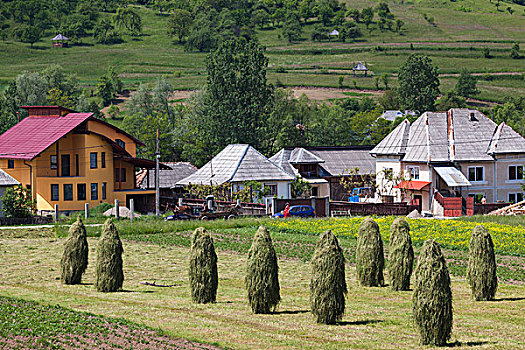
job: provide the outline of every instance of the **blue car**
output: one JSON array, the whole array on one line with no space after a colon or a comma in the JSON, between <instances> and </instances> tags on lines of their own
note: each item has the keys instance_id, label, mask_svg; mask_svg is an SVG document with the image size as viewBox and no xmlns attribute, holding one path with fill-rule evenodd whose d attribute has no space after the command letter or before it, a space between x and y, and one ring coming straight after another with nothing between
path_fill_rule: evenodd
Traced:
<instances>
[{"instance_id":1,"label":"blue car","mask_svg":"<svg viewBox=\"0 0 525 350\"><path fill-rule=\"evenodd\" d=\"M291 206L289 211L291 217L315 217L315 211L312 206L306 205L298 205L294 206ZM274 218L283 218L284 216L284 211L279 212L273 215Z\"/></svg>"}]
</instances>

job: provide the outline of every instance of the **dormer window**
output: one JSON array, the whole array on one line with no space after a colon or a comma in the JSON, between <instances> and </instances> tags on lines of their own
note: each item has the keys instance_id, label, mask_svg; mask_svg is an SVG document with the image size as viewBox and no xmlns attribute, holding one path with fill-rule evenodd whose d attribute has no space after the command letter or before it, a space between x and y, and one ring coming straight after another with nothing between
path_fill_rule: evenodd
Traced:
<instances>
[{"instance_id":1,"label":"dormer window","mask_svg":"<svg viewBox=\"0 0 525 350\"><path fill-rule=\"evenodd\" d=\"M122 147L120 148L125 149L125 142L121 139L116 139L115 141L119 147Z\"/></svg>"}]
</instances>

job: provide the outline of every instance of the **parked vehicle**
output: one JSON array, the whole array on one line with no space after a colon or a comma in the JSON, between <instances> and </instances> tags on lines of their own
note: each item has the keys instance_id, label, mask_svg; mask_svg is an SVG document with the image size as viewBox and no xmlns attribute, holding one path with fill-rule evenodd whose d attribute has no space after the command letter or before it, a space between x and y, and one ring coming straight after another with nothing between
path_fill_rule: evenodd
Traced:
<instances>
[{"instance_id":1,"label":"parked vehicle","mask_svg":"<svg viewBox=\"0 0 525 350\"><path fill-rule=\"evenodd\" d=\"M315 217L315 211L313 207L308 205L297 205L295 206L291 206L289 210L290 216L293 217ZM279 212L273 215L274 218L283 218L284 216L284 211Z\"/></svg>"},{"instance_id":2,"label":"parked vehicle","mask_svg":"<svg viewBox=\"0 0 525 350\"><path fill-rule=\"evenodd\" d=\"M358 187L360 188L355 188L353 189L351 194L349 197L348 202L352 202L357 203L362 202L366 202L370 199L373 198L373 192L371 187Z\"/></svg>"}]
</instances>

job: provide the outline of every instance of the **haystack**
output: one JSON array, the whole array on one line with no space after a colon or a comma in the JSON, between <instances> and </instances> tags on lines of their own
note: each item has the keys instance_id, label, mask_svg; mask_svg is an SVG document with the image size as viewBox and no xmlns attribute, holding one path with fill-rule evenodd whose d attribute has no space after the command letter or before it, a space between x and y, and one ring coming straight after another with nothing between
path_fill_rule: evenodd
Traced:
<instances>
[{"instance_id":1,"label":"haystack","mask_svg":"<svg viewBox=\"0 0 525 350\"><path fill-rule=\"evenodd\" d=\"M189 276L192 298L194 302L201 303L214 303L216 298L218 283L217 256L214 247L212 238L202 227L196 229L193 234L191 241Z\"/></svg>"},{"instance_id":2,"label":"haystack","mask_svg":"<svg viewBox=\"0 0 525 350\"><path fill-rule=\"evenodd\" d=\"M330 230L322 233L317 244L312 260L312 277L310 287L310 301L311 309L318 323L329 324L334 324L341 319L345 309L345 298L347 291L347 287L345 277L345 261L342 249L336 237L335 237Z\"/></svg>"},{"instance_id":3,"label":"haystack","mask_svg":"<svg viewBox=\"0 0 525 350\"><path fill-rule=\"evenodd\" d=\"M122 244L117 230L111 219L108 219L104 224L102 228L101 236L99 240L97 251L96 282L96 287L99 292L115 292L121 289L124 281L122 253L123 253L123 249Z\"/></svg>"},{"instance_id":4,"label":"haystack","mask_svg":"<svg viewBox=\"0 0 525 350\"><path fill-rule=\"evenodd\" d=\"M71 285L81 283L82 276L86 269L88 264L88 245L86 233L86 230L80 216L78 216L77 221L70 227L68 237L64 245L64 251L60 262L61 270L61 279L62 283Z\"/></svg>"},{"instance_id":5,"label":"haystack","mask_svg":"<svg viewBox=\"0 0 525 350\"><path fill-rule=\"evenodd\" d=\"M389 264L390 285L393 290L409 290L410 286L410 280L413 268L414 254L410 233L410 228L408 222L403 218L401 217L394 220L391 227L389 250Z\"/></svg>"},{"instance_id":6,"label":"haystack","mask_svg":"<svg viewBox=\"0 0 525 350\"><path fill-rule=\"evenodd\" d=\"M489 232L483 225L477 225L474 229L471 237L469 249L469 261L467 269L467 276L472 292L472 297L477 301L485 301L494 299L498 284L496 271L497 267L496 262L493 243Z\"/></svg>"},{"instance_id":7,"label":"haystack","mask_svg":"<svg viewBox=\"0 0 525 350\"><path fill-rule=\"evenodd\" d=\"M278 264L277 257L270 234L265 226L260 226L253 240L252 245L248 253L247 272L245 279L245 283L248 294L248 299L253 312L257 314L267 314L274 310L280 301L280 289L278 275Z\"/></svg>"},{"instance_id":8,"label":"haystack","mask_svg":"<svg viewBox=\"0 0 525 350\"><path fill-rule=\"evenodd\" d=\"M383 243L380 234L378 225L374 220L367 218L360 224L358 235L356 253L356 266L358 279L362 286L367 286L371 287L384 285L384 278L383 274L384 264L384 260Z\"/></svg>"},{"instance_id":9,"label":"haystack","mask_svg":"<svg viewBox=\"0 0 525 350\"><path fill-rule=\"evenodd\" d=\"M450 284L450 278L445 259L442 254L440 247L434 240L429 239L423 245L415 272L415 281L413 297L413 315L415 322L420 334L420 341L422 345L429 345L444 346L450 337L453 323L452 296Z\"/></svg>"}]
</instances>

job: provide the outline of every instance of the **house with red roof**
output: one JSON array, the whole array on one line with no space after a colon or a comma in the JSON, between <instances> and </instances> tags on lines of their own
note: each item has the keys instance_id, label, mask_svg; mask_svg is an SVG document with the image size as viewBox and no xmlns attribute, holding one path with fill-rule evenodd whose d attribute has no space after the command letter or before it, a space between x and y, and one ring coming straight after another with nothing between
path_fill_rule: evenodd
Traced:
<instances>
[{"instance_id":1,"label":"house with red roof","mask_svg":"<svg viewBox=\"0 0 525 350\"><path fill-rule=\"evenodd\" d=\"M31 190L39 211L51 211L57 203L60 211L82 211L86 202L92 207L105 203L113 203L117 198L124 206L133 198L135 202L135 208L140 211L142 203L152 202L147 198L155 195L155 191L141 189L136 186L135 170L155 168L155 161L136 158L137 148L144 145L141 141L105 121L95 118L92 113L80 113L58 106L25 106L29 116L0 136L0 169L27 188Z\"/></svg>"}]
</instances>

